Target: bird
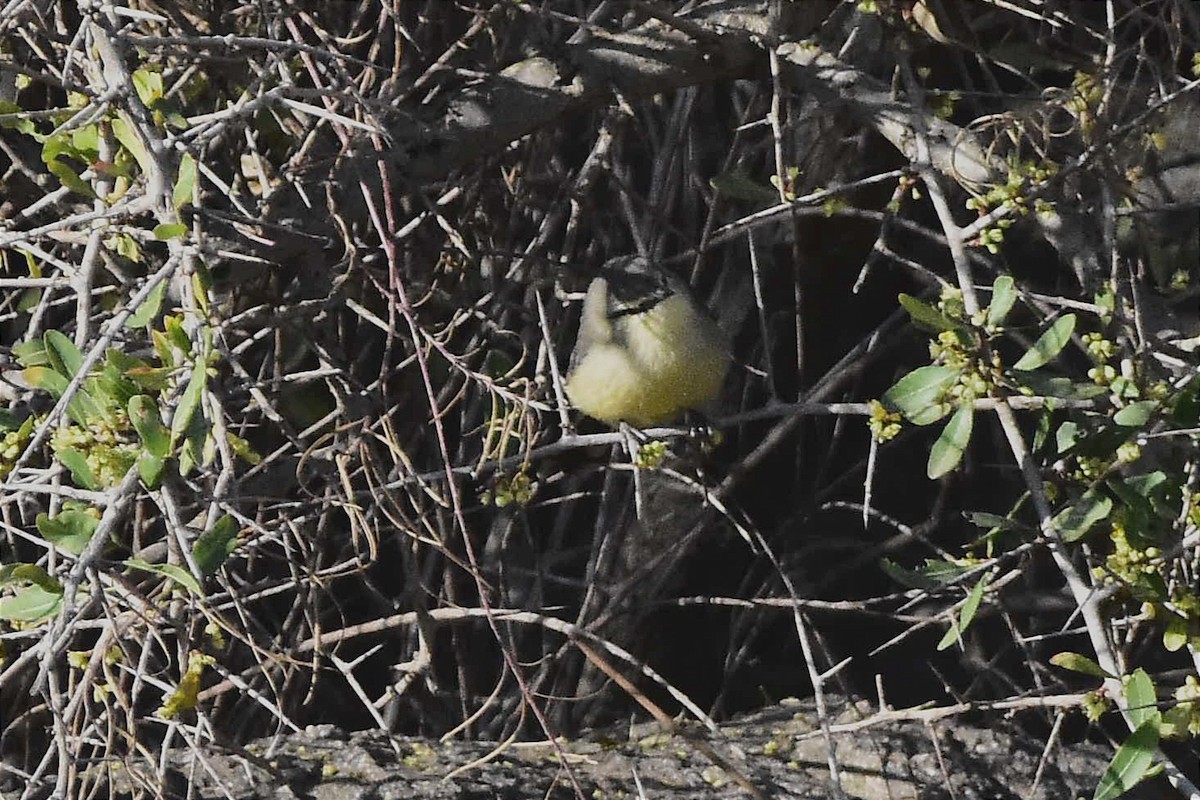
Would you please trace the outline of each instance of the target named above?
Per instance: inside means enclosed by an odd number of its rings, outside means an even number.
[[[624,423],[641,428],[673,422],[686,411],[700,409],[715,398],[723,384],[731,362],[729,339],[682,279],[643,256],[620,256],[607,261],[586,290],[580,324],[564,387],[568,399],[578,411],[613,426]]]

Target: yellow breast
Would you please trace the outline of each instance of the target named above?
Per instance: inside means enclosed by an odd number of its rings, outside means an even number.
[[[606,335],[588,345],[568,377],[565,388],[573,405],[585,414],[613,425],[622,421],[641,427],[671,422],[688,409],[697,409],[713,399],[722,386],[730,362],[726,339],[714,321],[702,313],[688,296],[675,293],[644,312],[609,317]]]

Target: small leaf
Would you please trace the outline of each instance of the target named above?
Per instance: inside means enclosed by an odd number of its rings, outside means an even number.
[[[150,326],[158,315],[161,308],[166,288],[167,281],[160,281],[150,292],[142,303],[129,317],[126,324],[130,328],[140,328]]]
[[[1056,450],[1057,454],[1062,455],[1072,448],[1083,437],[1084,432],[1077,423],[1070,421],[1066,421],[1055,431]]]
[[[0,598],[0,619],[24,623],[34,623],[55,616],[62,607],[62,592],[51,592],[35,584],[17,590],[12,596]]]
[[[956,580],[971,568],[949,561],[929,559],[917,570],[910,570],[884,557],[880,563],[881,569],[890,577],[902,585],[912,588],[930,589],[944,586]]]
[[[1117,751],[1102,777],[1093,796],[1093,800],[1113,800],[1131,789],[1146,776],[1155,756],[1159,739],[1158,722],[1149,721],[1139,726],[1126,740]]]
[[[226,436],[226,440],[235,454],[250,465],[258,465],[262,460],[262,456],[254,450],[248,441],[227,431]]]
[[[125,374],[141,389],[152,392],[161,392],[169,387],[171,377],[174,372],[173,368],[161,367],[151,367],[143,365],[130,368]]]
[[[27,563],[0,565],[0,586],[20,586],[11,596],[0,598],[0,618],[25,623],[35,623],[57,614],[61,607],[63,588],[61,583],[38,565]]]
[[[983,596],[989,582],[986,574],[980,578],[980,579],[972,589],[968,596],[961,611],[961,626],[965,631],[972,621],[980,605]]]
[[[1187,644],[1190,632],[1188,622],[1185,618],[1172,613],[1163,631],[1163,645],[1165,650],[1169,652],[1176,652]]]
[[[779,198],[778,191],[768,188],[737,167],[719,174],[710,180],[711,186],[726,197],[766,205],[771,205],[778,202]]]
[[[64,395],[70,382],[55,370],[40,366],[25,368],[22,372],[22,378],[31,386],[46,391],[57,399]],[[67,407],[67,413],[71,420],[83,426],[87,427],[97,420],[105,417],[103,409],[83,388],[76,391]]]
[[[1122,408],[1114,415],[1113,420],[1116,424],[1125,427],[1139,427],[1145,424],[1151,417],[1158,405],[1156,401],[1146,400],[1132,403]]]
[[[147,451],[143,451],[138,456],[137,466],[139,477],[145,486],[151,489],[155,489],[159,487],[162,473],[165,467],[165,460]]]
[[[89,542],[99,523],[98,517],[84,510],[62,510],[53,519],[45,513],[39,513],[35,520],[37,528],[44,538],[59,548],[75,555],[81,554]]]
[[[198,580],[187,570],[177,565],[169,564],[153,564],[140,559],[131,558],[123,562],[125,566],[163,576],[168,578],[194,595],[201,597],[205,596]]]
[[[82,367],[84,358],[82,353],[79,349],[68,337],[56,330],[48,330],[44,336],[45,346],[51,364],[58,372],[69,380],[79,373]]]
[[[22,371],[22,378],[24,382],[33,387],[47,392],[52,395],[55,399],[59,398],[64,394],[69,383],[69,379],[63,376],[53,368],[46,366],[29,366]]]
[[[33,367],[38,366],[45,367],[50,366],[50,357],[46,350],[44,339],[35,339],[37,338],[15,345],[11,349],[11,353],[22,367]]]
[[[115,137],[135,159],[144,174],[151,174],[154,166],[149,153],[131,121],[124,112],[119,112],[118,117],[111,120],[111,128]]]
[[[0,565],[0,587],[28,583],[39,586],[48,592],[56,592],[61,593],[63,589],[62,584],[39,565],[28,563],[17,563],[13,564]]]
[[[63,187],[90,199],[96,199],[96,194],[92,187],[80,177],[76,171],[65,163],[56,159],[46,162],[47,170],[59,180]]]
[[[203,314],[208,315],[211,309],[210,300],[212,281],[212,276],[206,265],[201,261],[197,261],[191,276],[192,289],[197,304]]]
[[[1007,517],[987,512],[963,512],[963,516],[973,525],[981,529],[994,530],[1014,530],[1022,529],[1026,527],[1012,520]]]
[[[197,359],[193,367],[188,384],[181,397],[172,420],[171,433],[172,442],[177,443],[188,429],[194,416],[200,408],[203,394],[207,380],[206,368],[202,359]]]
[[[154,71],[144,68],[134,71],[131,77],[135,89],[141,102],[148,107],[153,106],[164,94],[163,78],[161,72]]]
[[[946,366],[929,365],[918,368],[899,379],[882,397],[884,403],[902,414],[916,425],[927,425],[940,419],[950,412],[948,405],[942,402],[946,391],[958,380],[959,370]]]
[[[137,432],[145,449],[160,460],[166,458],[170,454],[171,438],[170,433],[160,419],[158,406],[154,399],[146,395],[138,395],[130,399],[128,406],[129,419]]]
[[[1089,657],[1073,652],[1061,652],[1050,657],[1050,663],[1061,668],[1100,678],[1108,678],[1113,677]]]
[[[1012,368],[1022,371],[1029,371],[1037,369],[1056,357],[1070,340],[1076,323],[1076,314],[1067,314],[1054,322],[1051,326],[1018,361]]]
[[[887,558],[883,558],[880,562],[881,570],[894,581],[904,587],[916,589],[932,589],[937,587],[941,584],[916,571],[908,569]]]
[[[1021,376],[1021,383],[1036,394],[1040,396],[1070,400],[1087,400],[1108,394],[1109,389],[1090,381],[1076,382],[1067,377],[1046,375],[1034,371]]]
[[[180,158],[178,178],[173,189],[173,203],[177,211],[178,210],[191,203],[197,179],[197,166],[193,157],[188,153],[184,153]]]
[[[973,407],[969,405],[961,405],[955,413],[932,446],[927,466],[927,476],[931,479],[937,479],[953,470],[958,466],[969,443],[973,427]]]
[[[57,458],[71,473],[73,482],[80,488],[94,491],[99,489],[99,481],[89,465],[83,453],[73,448],[63,448],[54,452]]]
[[[972,589],[960,612],[958,619],[952,619],[950,628],[939,642],[936,649],[940,651],[947,649],[958,642],[973,620],[982,599],[987,583],[987,577],[985,574]]]
[[[235,550],[238,544],[238,528],[234,519],[229,515],[225,515],[198,537],[192,548],[193,558],[202,575],[207,577],[215,573]]]
[[[1177,394],[1171,407],[1172,418],[1180,427],[1194,427],[1200,424],[1200,376],[1198,376]]]
[[[1112,500],[1105,494],[1095,488],[1090,488],[1075,502],[1062,511],[1053,518],[1052,524],[1066,542],[1073,542],[1083,538],[1093,525],[1109,516],[1113,505]]]
[[[902,293],[898,296],[900,304],[908,313],[914,324],[927,331],[938,333],[951,330],[966,330],[967,326],[960,322],[955,320],[928,304],[910,295]]]
[[[994,329],[1000,326],[1011,310],[1017,297],[1013,279],[1007,275],[1000,275],[994,283],[991,302],[988,306],[986,324],[987,328]]]
[[[0,127],[11,129],[28,136],[36,136],[37,130],[34,121],[26,117],[21,117],[14,119],[8,119],[0,120]],[[0,115],[17,115],[29,113],[19,105],[8,100],[0,99]]]
[[[1136,727],[1152,721],[1157,722],[1161,715],[1157,703],[1157,694],[1152,680],[1144,670],[1139,668],[1123,680],[1124,692],[1128,705],[1129,718]]]
[[[178,238],[182,238],[188,233],[188,227],[182,223],[165,223],[154,226],[153,233],[156,239],[163,241]]]
[[[107,246],[111,249],[119,256],[127,259],[135,263],[142,263],[143,259],[142,249],[140,243],[133,237],[128,234],[115,234],[106,241]]]

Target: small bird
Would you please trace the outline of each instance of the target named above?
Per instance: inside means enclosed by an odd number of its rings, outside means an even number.
[[[685,282],[639,255],[613,258],[601,269],[602,276],[592,280],[585,297],[576,343],[571,357],[565,389],[572,404],[583,413],[609,424],[628,423],[640,428],[674,421],[685,411],[701,407],[714,398],[723,384],[731,359],[728,338],[707,311],[695,300]]]

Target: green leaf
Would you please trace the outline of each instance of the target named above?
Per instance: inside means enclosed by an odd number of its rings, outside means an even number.
[[[1165,650],[1169,652],[1176,652],[1186,645],[1190,637],[1190,632],[1188,620],[1176,614],[1171,614],[1164,629],[1163,636],[1163,645]]]
[[[887,558],[882,558],[880,563],[881,570],[889,577],[897,583],[907,588],[922,589],[932,589],[937,587],[941,584],[916,571],[908,569]]]
[[[179,223],[164,223],[156,226],[153,230],[153,234],[156,239],[163,241],[178,238],[182,238],[188,233],[188,228],[185,224]]]
[[[948,561],[929,559],[918,570],[910,570],[884,557],[880,563],[882,571],[898,583],[910,588],[929,589],[938,588],[953,582],[971,568]]]
[[[25,368],[22,372],[23,379],[31,386],[46,391],[57,399],[64,395],[70,381],[53,369],[38,366]],[[68,416],[75,422],[86,427],[105,416],[102,408],[83,388],[76,391],[67,407]]]
[[[22,367],[30,367],[39,366],[43,367],[50,366],[50,357],[46,350],[44,339],[34,339],[12,346],[12,353]]]
[[[1109,387],[1095,384],[1090,380],[1086,380],[1079,383],[1069,378],[1064,378],[1060,375],[1047,375],[1036,372],[1028,372],[1021,376],[1021,384],[1027,387],[1036,395],[1047,397],[1054,397],[1076,401],[1085,401],[1109,394]]]
[[[262,460],[262,456],[256,452],[248,441],[232,433],[226,432],[226,440],[235,454],[250,465],[258,465]]]
[[[1102,777],[1093,796],[1093,800],[1113,800],[1131,789],[1146,776],[1156,754],[1159,736],[1157,721],[1149,721],[1139,726],[1126,740],[1117,751]]]
[[[1133,494],[1128,496],[1128,502],[1132,503],[1134,497],[1141,499],[1151,497],[1155,491],[1161,487],[1170,488],[1170,481],[1166,472],[1159,469],[1151,472],[1130,476],[1124,479],[1122,487],[1116,481],[1110,482],[1111,486],[1125,497],[1123,490],[1126,486]]]
[[[179,315],[172,315],[164,319],[164,332],[169,343],[175,348],[183,353],[189,352],[191,345],[191,341],[188,334],[183,325],[183,318]]]
[[[915,424],[926,425],[937,421],[949,413],[949,407],[943,400],[945,393],[959,379],[959,370],[946,366],[930,365],[917,368],[903,377],[884,393],[882,399],[885,404],[899,412]]]
[[[80,177],[75,170],[63,162],[56,160],[46,162],[47,169],[59,180],[63,187],[91,199],[96,199],[96,194],[92,187]]]
[[[131,314],[126,323],[128,328],[141,328],[150,326],[157,317],[161,308],[166,288],[167,281],[160,281],[151,291],[139,307]]]
[[[973,587],[965,602],[957,620],[952,618],[950,627],[937,646],[937,651],[942,651],[956,644],[972,622],[980,604],[988,582],[986,574]]]
[[[0,598],[0,619],[24,623],[34,623],[55,616],[62,607],[62,592],[51,592],[35,584],[18,590],[11,596]]]
[[[39,513],[35,520],[37,528],[44,538],[59,548],[75,555],[82,553],[99,524],[99,518],[95,515],[82,510],[69,510],[60,511],[53,519],[45,513]]]
[[[777,191],[766,186],[757,181],[744,171],[736,167],[728,171],[719,174],[710,180],[710,185],[726,197],[766,205],[773,205],[779,201],[779,195]]]
[[[187,570],[177,565],[169,564],[153,564],[140,559],[131,558],[123,562],[127,567],[163,576],[168,578],[194,595],[203,598],[204,593],[198,580]]]
[[[178,443],[191,424],[193,417],[200,408],[203,394],[207,380],[206,368],[203,359],[196,359],[188,384],[181,397],[172,420],[171,437],[173,443]]]
[[[110,348],[106,355],[106,359],[95,375],[90,378],[86,384],[89,392],[105,398],[105,407],[114,410],[125,409],[132,398],[139,393],[139,385],[126,374],[126,359],[113,355],[118,352]],[[115,421],[115,415],[109,415]]]
[[[1017,297],[1013,279],[1007,275],[1000,275],[993,284],[992,298],[987,310],[986,327],[990,329],[994,329],[1000,326],[1011,310]]]
[[[52,395],[56,400],[64,395],[70,382],[70,377],[62,375],[61,364],[56,366],[50,351],[43,350],[46,356],[46,365],[26,367],[22,372],[22,377],[24,381],[35,388],[43,390]]]
[[[80,488],[94,491],[99,489],[99,481],[89,465],[83,453],[73,448],[63,448],[54,452],[57,458],[71,473],[73,482]]]
[[[166,458],[170,453],[171,435],[160,419],[158,406],[154,399],[146,395],[138,395],[130,399],[128,406],[129,419],[137,432],[146,451],[160,459]]]
[[[235,550],[238,544],[238,528],[234,519],[228,515],[219,518],[215,524],[199,536],[193,546],[192,553],[195,563],[203,576],[207,577],[215,573]]]
[[[173,368],[161,367],[151,367],[146,364],[128,369],[126,375],[142,390],[153,392],[162,392],[170,386],[170,379],[174,372]]]
[[[914,324],[926,331],[938,333],[951,330],[967,330],[967,326],[960,322],[946,315],[932,306],[910,295],[902,293],[898,296],[900,304],[908,313]]]
[[[156,102],[164,96],[163,78],[161,73],[150,69],[142,68],[132,72],[132,82],[141,102],[148,107],[152,107]]]
[[[198,170],[194,159],[189,153],[184,153],[181,157],[179,165],[179,174],[173,190],[173,206],[178,210],[191,203],[197,179]]]
[[[147,451],[142,451],[138,456],[137,466],[140,479],[148,488],[155,489],[159,487],[161,476],[166,464],[165,460]]]
[[[1025,526],[1005,516],[986,512],[963,512],[963,516],[973,525],[981,529],[994,530],[1016,530],[1025,529]]]
[[[1176,396],[1171,407],[1172,418],[1180,427],[1194,427],[1200,424],[1200,375],[1189,382]]]
[[[153,162],[146,147],[129,118],[124,112],[118,112],[118,117],[111,120],[111,127],[114,135],[121,144],[135,159],[144,174],[149,175],[153,170]]]
[[[1061,668],[1104,679],[1114,677],[1097,664],[1094,660],[1084,655],[1072,652],[1061,652],[1050,657],[1050,663]]]
[[[1073,542],[1079,540],[1098,522],[1108,517],[1114,502],[1106,495],[1094,487],[1089,489],[1075,502],[1055,516],[1052,520],[1052,524],[1066,542]]]
[[[1054,322],[1051,326],[1018,361],[1012,368],[1022,371],[1029,371],[1037,369],[1056,357],[1070,340],[1076,323],[1076,314],[1067,314]]]
[[[1123,680],[1124,693],[1128,704],[1128,715],[1133,724],[1139,727],[1149,722],[1157,723],[1161,716],[1157,703],[1157,694],[1152,680],[1144,670],[1139,668]]]
[[[1132,403],[1122,408],[1114,415],[1113,420],[1116,424],[1125,427],[1139,427],[1145,424],[1151,417],[1158,405],[1156,401],[1146,400]]]
[[[1077,444],[1084,435],[1084,432],[1077,423],[1070,421],[1066,421],[1055,431],[1056,450],[1057,454],[1061,455],[1065,453]]]
[[[44,336],[45,348],[51,364],[58,372],[69,380],[81,371],[84,358],[82,353],[79,349],[68,337],[56,330],[48,330]]]
[[[989,583],[987,574],[984,574],[972,589],[961,611],[961,627],[965,631],[972,621],[981,603],[982,598]]]
[[[15,564],[0,565],[0,587],[17,585],[27,583],[39,586],[48,592],[56,592],[61,593],[63,589],[62,584],[39,565],[28,563],[17,563]]]
[[[72,147],[80,158],[87,158],[98,157],[100,137],[99,126],[93,123],[72,131],[70,141]]]
[[[936,479],[948,473],[957,467],[969,443],[973,427],[973,407],[969,405],[961,405],[947,424],[939,437],[932,446],[927,466],[927,476],[931,479]]]
[[[5,433],[20,429],[25,423],[12,412],[7,409],[0,408],[0,433]]]
[[[61,606],[63,590],[62,584],[38,565],[26,563],[0,565],[0,586],[19,586],[14,594],[0,599],[0,618],[19,622],[34,623],[57,614]]]
[[[12,129],[29,136],[36,134],[36,126],[32,119],[24,116],[14,119],[0,120],[0,127]],[[23,115],[29,113],[17,104],[8,100],[0,99],[0,115]]]

